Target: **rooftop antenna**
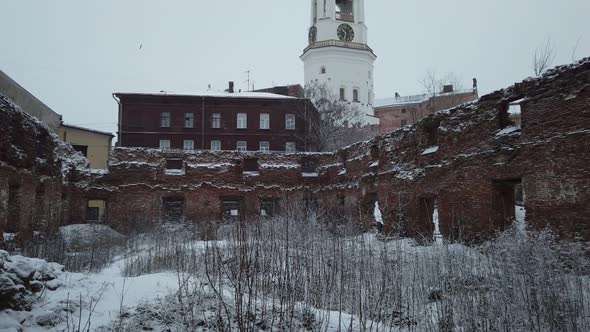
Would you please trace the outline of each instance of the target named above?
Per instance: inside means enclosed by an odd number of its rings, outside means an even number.
[[[250,75],[251,71],[250,70],[246,70],[245,73],[247,73],[247,80],[244,82],[247,82],[247,86],[249,89],[250,85]]]

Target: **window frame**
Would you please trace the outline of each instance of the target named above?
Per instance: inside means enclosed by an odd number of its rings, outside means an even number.
[[[160,128],[170,128],[171,126],[171,113],[169,112],[161,112],[160,115]]]
[[[211,140],[210,143],[210,151],[220,151],[222,150],[221,145],[221,140]],[[218,148],[216,149],[214,149],[214,143],[218,143]]]
[[[159,149],[163,150],[167,150],[171,149],[171,140],[169,139],[160,139],[159,142]],[[163,142],[168,142],[167,147],[163,147]]]
[[[247,113],[241,112],[236,114],[236,129],[247,129],[248,127],[248,120]]]
[[[259,152],[267,153],[270,152],[270,142],[268,141],[259,141]],[[263,148],[263,144],[267,146]]]
[[[194,128],[194,113],[190,112],[186,113],[185,112],[184,123],[184,128]]]
[[[285,145],[285,153],[296,153],[297,151],[296,146],[296,142],[286,142]],[[289,149],[289,146],[292,145],[292,149]]]
[[[247,141],[237,141],[236,144],[236,151],[241,152],[247,152]],[[242,145],[239,143],[243,143],[243,147],[239,146]]]
[[[195,149],[195,144],[194,140],[183,140],[183,150],[188,151],[194,151]],[[189,143],[190,141],[191,148],[187,148],[187,143]]]
[[[210,122],[211,129],[220,129],[221,127],[221,113],[215,112],[217,113],[212,113],[211,118],[211,124]]]
[[[339,92],[339,100],[342,101],[346,101],[346,88],[344,87],[340,87]]]
[[[259,129],[270,129],[270,113],[266,113],[266,112],[264,113],[260,113],[259,118]],[[265,118],[267,119],[263,119],[263,116],[267,117]]]
[[[285,113],[285,129],[288,130],[296,130],[296,118],[295,114],[291,113],[287,113],[286,115]]]
[[[358,88],[354,88],[353,91],[353,102],[359,103],[360,102],[359,95],[359,90]]]

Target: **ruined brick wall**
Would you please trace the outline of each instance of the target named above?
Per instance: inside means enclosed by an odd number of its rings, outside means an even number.
[[[415,124],[369,141],[358,143],[333,153],[317,154],[266,154],[258,153],[161,151],[144,149],[116,149],[110,161],[108,174],[84,174],[71,193],[70,220],[83,220],[88,199],[104,199],[107,203],[107,222],[125,230],[157,224],[163,220],[163,211],[174,207],[165,207],[165,202],[183,200],[181,213],[185,222],[218,223],[223,219],[223,201],[239,201],[239,219],[248,220],[259,217],[262,201],[284,197],[288,201],[317,201],[322,211],[340,216],[348,214],[368,226],[372,223],[373,204],[377,200],[382,208],[387,230],[430,240],[434,227],[432,217],[435,206],[438,210],[442,234],[448,240],[479,241],[512,224],[515,213],[516,187],[523,186],[527,224],[539,228],[550,225],[562,235],[590,239],[590,168],[590,58],[577,64],[552,70],[540,78],[527,80],[512,87],[484,96],[477,102],[433,114]],[[507,107],[518,100],[521,105],[522,128],[511,122]],[[258,168],[252,166],[252,158],[257,159]]]
[[[75,152],[60,142],[57,136],[45,125],[13,104],[9,99],[0,94],[0,232],[18,233],[20,242],[30,239],[36,234],[55,231],[63,221],[62,196],[65,181],[62,172],[66,171],[77,162],[84,160],[64,157]]]

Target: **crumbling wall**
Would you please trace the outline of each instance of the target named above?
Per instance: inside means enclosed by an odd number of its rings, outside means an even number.
[[[61,143],[56,135],[45,125],[32,116],[24,112],[9,99],[0,94],[0,233],[11,233],[18,234],[18,242],[22,243],[37,236],[42,236],[48,232],[54,232],[63,221],[62,198],[67,181],[69,171],[78,167],[85,162],[84,158],[75,154],[72,148]]]
[[[383,210],[386,231],[432,240],[434,208],[438,211],[439,223],[444,238],[461,241],[480,241],[511,225],[515,219],[516,187],[523,187],[527,225],[539,228],[549,225],[565,236],[590,239],[590,113],[590,58],[573,65],[559,67],[536,79],[529,79],[509,88],[484,96],[478,101],[436,113],[413,125],[374,139],[349,146],[334,153],[314,154],[294,154],[164,151],[144,149],[115,149],[109,163],[109,172],[83,176],[70,194],[70,220],[83,220],[88,199],[104,199],[107,203],[107,222],[127,231],[161,223],[164,201],[182,200],[183,217],[179,222],[209,224],[232,220],[254,220],[260,216],[262,203],[278,199],[305,204],[318,204],[323,212],[337,217],[352,216],[369,228],[373,222],[373,207],[376,200]],[[509,104],[520,104],[522,122],[520,128],[509,118]],[[228,218],[224,209],[224,200],[239,206],[239,215]]]

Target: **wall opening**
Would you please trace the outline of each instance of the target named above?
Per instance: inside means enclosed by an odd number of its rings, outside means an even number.
[[[373,221],[375,203],[376,202],[378,201],[378,197],[377,193],[367,193],[363,198],[361,202],[361,209],[362,217]]]
[[[89,199],[87,204],[87,208],[86,219],[88,223],[101,223],[105,221],[104,217],[106,209],[106,201],[102,200],[94,199]]]
[[[493,207],[494,225],[504,228],[510,226],[517,221],[517,216],[521,219],[520,222],[524,223],[524,197],[522,189],[522,183],[521,179],[510,179],[508,180],[496,180],[493,184],[494,188]]]
[[[8,200],[7,222],[6,227],[6,232],[10,233],[14,233],[18,232],[19,228],[21,212],[21,189],[19,185],[9,185]]]
[[[180,223],[184,222],[184,213],[185,199],[182,197],[163,197],[162,202],[161,217],[162,223]]]
[[[183,168],[183,160],[181,159],[166,159],[166,169],[171,170],[182,170]]]
[[[36,189],[35,196],[35,201],[33,226],[34,230],[38,230],[44,225],[46,220],[45,211],[45,192],[46,192],[44,184],[39,184]]]
[[[241,208],[240,199],[227,198],[222,200],[222,208],[223,222],[230,223],[240,222]]]
[[[265,199],[261,200],[260,205],[260,215],[263,217],[272,217],[276,215],[278,211],[278,200],[276,199],[271,198],[269,199]]]
[[[419,199],[419,212],[418,214],[421,226],[419,230],[421,233],[422,231],[425,238],[430,238],[434,236],[435,230],[435,217],[437,217],[437,223],[438,221],[438,207],[437,200],[435,196],[426,196]]]
[[[316,173],[319,163],[319,161],[315,158],[307,156],[308,157],[303,157],[301,160],[302,173]]]

